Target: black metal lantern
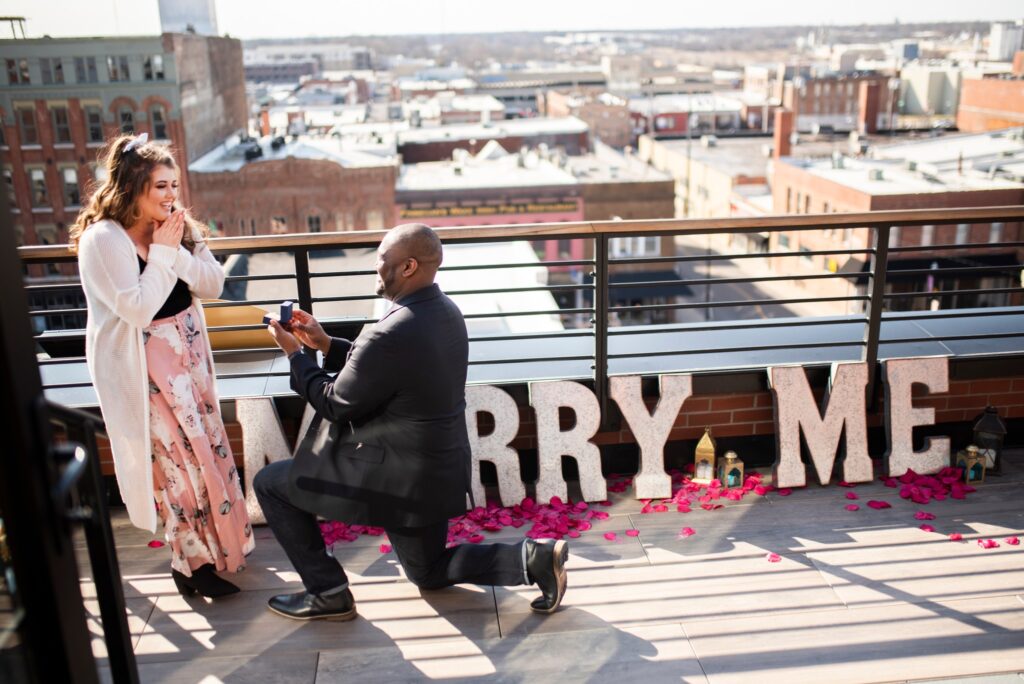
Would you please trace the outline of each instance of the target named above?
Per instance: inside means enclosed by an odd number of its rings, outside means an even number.
[[[978,446],[980,454],[984,456],[987,470],[997,474],[1001,472],[1001,451],[1007,430],[1005,424],[999,416],[995,407],[989,406],[975,419],[973,429],[973,443]]]

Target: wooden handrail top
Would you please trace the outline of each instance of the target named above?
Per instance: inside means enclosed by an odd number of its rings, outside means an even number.
[[[598,235],[621,236],[676,233],[683,234],[753,233],[769,230],[804,230],[965,223],[1024,221],[1024,204],[1011,206],[905,210],[843,213],[781,215],[761,217],[736,217],[705,219],[669,219],[577,222],[450,227],[434,229],[443,242],[477,242],[558,238],[591,238]],[[281,235],[211,238],[208,245],[215,254],[261,251],[286,251],[301,248],[322,248],[354,246],[373,247],[378,245],[387,230],[316,233],[292,233]],[[61,245],[25,246],[18,248],[19,256],[24,263],[43,262],[73,258],[66,244]]]

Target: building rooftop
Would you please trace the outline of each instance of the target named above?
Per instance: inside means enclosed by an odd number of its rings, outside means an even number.
[[[998,177],[993,177],[973,169],[965,169],[964,173],[958,173],[955,169],[934,173],[918,168],[913,168],[905,162],[898,160],[876,160],[839,157],[841,164],[832,159],[804,160],[786,159],[816,176],[873,195],[921,194],[1003,189],[1024,189],[1024,183]]]
[[[686,112],[696,113],[715,112],[739,112],[743,104],[736,98],[704,93],[704,94],[659,95],[654,97],[629,98],[629,109],[634,112],[645,114],[654,114]]]
[[[668,181],[672,180],[671,175],[658,170],[632,154],[626,155],[598,141],[594,146],[594,152],[586,155],[565,157],[565,162],[567,167],[580,183],[626,183]]]
[[[548,159],[544,158],[536,151],[510,154],[495,141],[491,141],[475,156],[463,150],[456,150],[455,160],[402,165],[396,183],[396,192],[410,191],[543,186],[562,185],[575,185],[578,181],[571,172]]]
[[[483,124],[459,124],[411,129],[400,134],[400,144],[424,144],[452,140],[487,139],[499,137],[512,137],[528,135],[559,134],[574,134],[585,133],[589,128],[586,123],[575,117],[552,118],[546,117],[505,120]]]
[[[878,159],[915,161],[919,169],[926,165],[928,171],[942,173],[967,168],[988,172],[994,167],[1024,163],[1024,127],[982,133],[946,135],[942,137],[908,141],[900,144],[879,146],[873,149],[872,156]]]
[[[345,149],[339,140],[331,138],[316,138],[309,136],[282,138],[283,143],[275,149],[269,135],[257,141],[244,141],[238,136],[232,136],[219,146],[190,164],[189,173],[237,172],[248,164],[291,158],[331,161],[345,168],[392,166],[396,163],[396,158],[390,155],[382,156],[352,149]],[[263,155],[247,161],[246,151],[257,146],[262,150]]]

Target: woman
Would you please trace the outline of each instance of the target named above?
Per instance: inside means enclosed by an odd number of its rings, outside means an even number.
[[[182,596],[197,593],[213,599],[239,590],[215,571],[240,571],[254,544],[238,476],[219,409],[212,358],[200,299],[220,296],[224,280],[223,270],[206,246],[204,229],[176,204],[179,189],[178,168],[167,146],[148,142],[145,135],[120,137],[110,143],[105,158],[106,177],[69,232],[71,246],[78,254],[80,274],[87,301],[86,357],[110,439],[118,485],[133,525],[155,532],[158,513],[172,552],[172,576]]]

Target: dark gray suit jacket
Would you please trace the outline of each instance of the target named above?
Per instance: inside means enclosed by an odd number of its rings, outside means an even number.
[[[465,387],[468,358],[467,330],[460,310],[435,284],[399,299],[378,323],[364,331],[354,342],[333,338],[325,367],[345,357],[340,372],[333,378],[304,353],[291,357],[291,387],[314,407],[318,415],[297,451],[290,478],[289,494],[295,506],[344,523],[392,527],[420,527],[464,513],[469,489],[470,453],[465,417]]]

